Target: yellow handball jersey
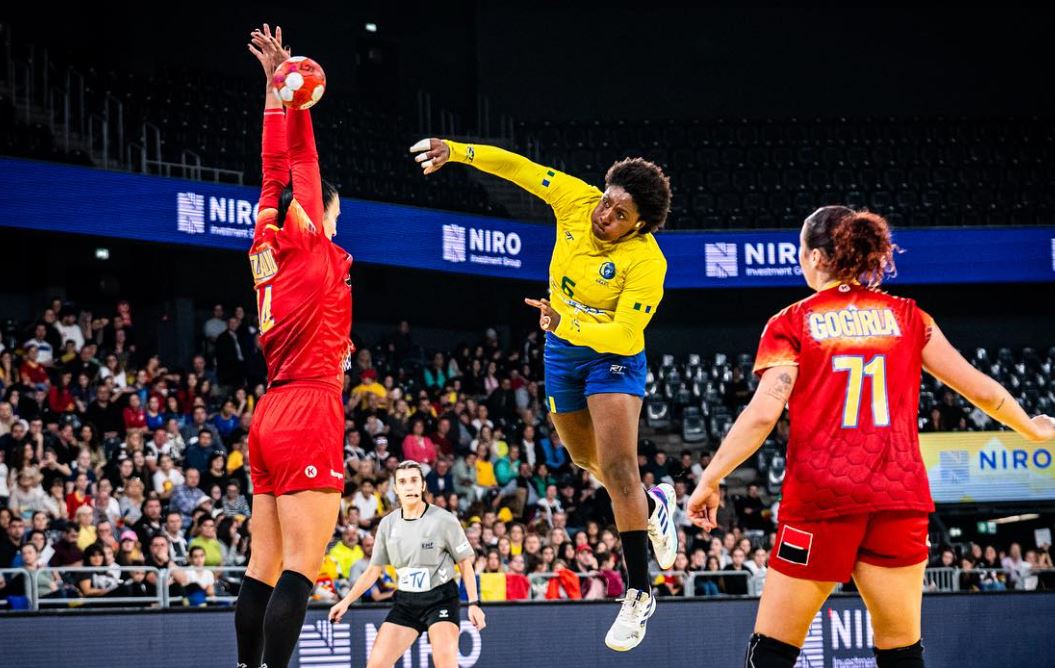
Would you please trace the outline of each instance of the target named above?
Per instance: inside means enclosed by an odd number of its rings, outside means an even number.
[[[600,190],[574,177],[535,163],[521,156],[493,146],[464,144],[443,140],[450,147],[450,161],[468,164],[511,181],[539,197],[552,207],[556,217],[557,234],[549,269],[549,288],[551,303],[561,316],[555,335],[574,345],[587,346],[598,352],[632,356],[645,348],[644,331],[662,299],[667,262],[652,234],[635,234],[616,242],[606,242],[596,238],[591,230],[591,214],[603,195]]]

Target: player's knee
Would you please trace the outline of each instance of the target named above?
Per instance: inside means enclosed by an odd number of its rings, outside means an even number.
[[[640,476],[636,460],[628,461],[611,462],[602,467],[602,479],[609,493],[613,500],[618,499],[629,498],[641,491]]]
[[[255,554],[251,556],[250,561],[247,565],[245,575],[270,586],[274,586],[279,578],[282,570],[282,560],[273,555]]]
[[[435,668],[458,668],[457,655],[457,651],[453,649],[445,648],[441,651],[436,651],[434,646],[432,657]]]
[[[745,665],[749,668],[793,668],[798,658],[800,651],[798,647],[755,632],[750,639],[746,655]]]

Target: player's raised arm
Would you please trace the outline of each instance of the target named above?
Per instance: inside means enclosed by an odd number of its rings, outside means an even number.
[[[262,185],[258,211],[277,210],[282,190],[288,185],[290,168],[287,147],[285,112],[280,102],[271,89],[271,77],[276,68],[289,56],[289,52],[281,46],[282,27],[277,27],[273,35],[268,25],[264,24],[262,28],[251,32],[251,43],[247,46],[261,64],[264,71],[266,84],[261,155],[262,161]]]
[[[600,196],[598,190],[577,178],[536,163],[520,155],[494,146],[478,144],[463,144],[446,139],[428,138],[420,141],[410,148],[425,175],[435,172],[448,162],[468,164],[482,171],[507,179],[542,199],[557,211],[581,199]]]
[[[288,150],[292,175],[293,189],[295,198],[313,224],[318,234],[323,234],[323,222],[324,206],[321,176],[310,111],[290,109],[287,113]]]

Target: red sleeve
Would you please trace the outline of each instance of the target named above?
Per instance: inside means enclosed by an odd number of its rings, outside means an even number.
[[[258,210],[277,209],[282,191],[289,182],[290,167],[287,152],[286,126],[285,115],[283,109],[268,109],[264,111],[262,146],[262,186]]]
[[[917,307],[917,310],[922,324],[923,334],[923,345],[926,345],[930,341],[935,323],[934,318],[928,313],[922,309]]]
[[[797,366],[799,362],[799,353],[801,346],[798,333],[802,330],[795,326],[798,316],[793,310],[789,308],[772,317],[768,322],[761,338],[753,370],[755,374],[760,376],[768,368],[787,365]]]
[[[320,234],[324,210],[321,177],[310,112],[306,110],[290,110],[287,117],[289,158],[292,170],[294,195],[311,222]]]

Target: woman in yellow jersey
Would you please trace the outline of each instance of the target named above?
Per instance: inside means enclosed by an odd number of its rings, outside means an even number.
[[[576,178],[493,146],[463,144],[447,140],[424,139],[410,149],[427,175],[449,162],[461,162],[511,181],[547,202],[553,209],[558,227],[549,271],[549,299],[525,300],[540,311],[540,325],[546,332],[546,402],[558,432],[576,464],[592,472],[608,489],[623,544],[629,580],[627,597],[605,640],[609,647],[622,652],[634,648],[645,636],[645,625],[655,608],[648,575],[648,539],[652,541],[660,567],[671,568],[677,552],[677,532],[673,522],[674,490],[664,483],[646,492],[642,487],[637,462],[637,435],[647,372],[644,333],[662,298],[666,261],[652,234],[664,225],[670,206],[670,182],[659,167],[638,157],[614,163],[606,175],[604,192]]]

